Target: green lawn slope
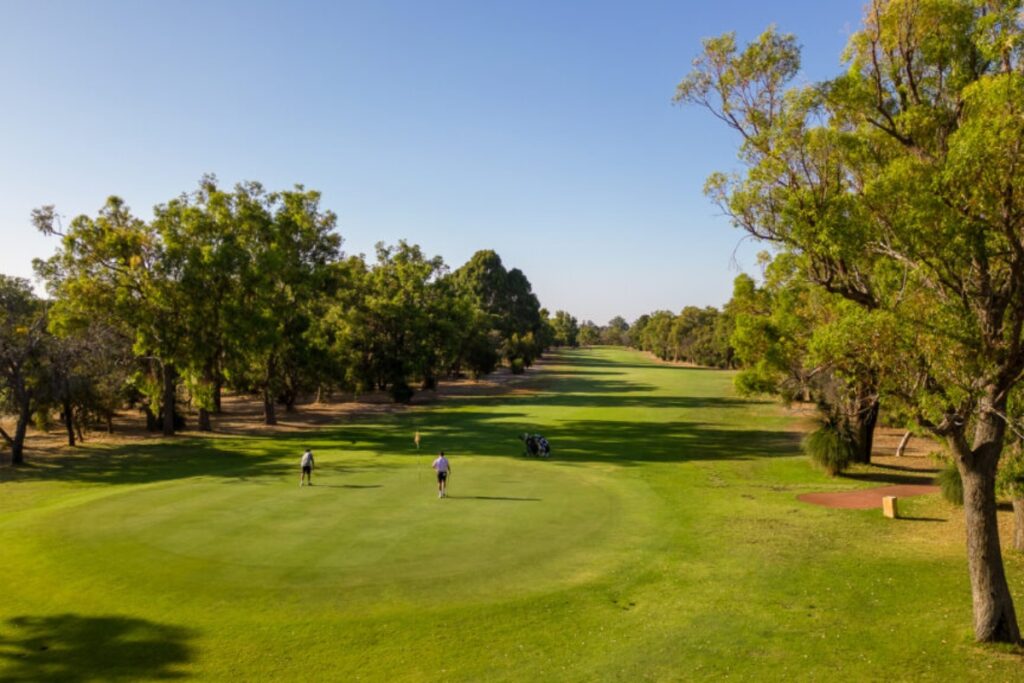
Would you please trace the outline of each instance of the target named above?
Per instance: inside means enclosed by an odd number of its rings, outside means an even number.
[[[828,479],[799,456],[797,426],[775,405],[735,397],[730,372],[670,367],[625,350],[595,349],[559,353],[516,391],[490,396],[457,396],[435,405],[354,418],[344,424],[304,434],[180,440],[116,448],[90,447],[84,456],[0,473],[0,680],[255,680],[488,681],[696,680],[722,676],[740,680],[1024,680],[1020,658],[971,643],[969,588],[957,513],[933,496],[907,501],[908,520],[885,520],[878,511],[831,510],[799,503],[798,493],[870,486],[864,479]],[[452,455],[451,498],[438,501],[429,464],[438,448]],[[550,461],[523,458],[517,435],[525,430],[544,432],[554,447]],[[318,454],[313,488],[298,487],[298,456],[307,444]],[[1011,556],[1008,568],[1019,602],[1023,593],[1021,561]],[[421,453],[411,443],[416,430],[424,437]]]

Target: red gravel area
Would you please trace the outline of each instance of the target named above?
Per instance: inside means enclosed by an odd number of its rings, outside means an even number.
[[[938,492],[940,487],[931,485],[892,485],[874,488],[843,492],[829,493],[811,493],[799,495],[798,499],[805,502],[832,508],[857,509],[880,508],[883,496],[895,496],[899,498],[923,495]]]

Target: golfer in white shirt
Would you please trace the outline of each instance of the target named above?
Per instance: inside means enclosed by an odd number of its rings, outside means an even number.
[[[438,486],[438,498],[446,497],[447,493],[446,488],[448,478],[451,472],[451,466],[447,458],[445,457],[444,452],[440,452],[439,456],[433,461],[432,468],[436,471]]]

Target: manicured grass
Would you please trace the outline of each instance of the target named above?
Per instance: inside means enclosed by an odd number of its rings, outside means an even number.
[[[131,680],[191,677],[213,680],[687,680],[707,678],[830,680],[1007,680],[1024,678],[1020,658],[971,643],[970,597],[957,512],[934,496],[904,502],[912,520],[885,520],[878,511],[827,510],[796,502],[799,492],[868,486],[864,480],[828,479],[798,455],[796,427],[775,405],[735,398],[730,373],[663,366],[632,352],[605,349],[564,352],[522,391],[502,396],[454,398],[438,405],[364,418],[311,435],[182,440],[118,449],[89,449],[87,457],[0,473],[0,558],[5,580],[0,607],[0,680]],[[452,455],[451,499],[437,500],[429,465],[432,451],[443,448]],[[546,434],[553,444],[552,461],[524,459],[516,435],[528,429]],[[298,488],[298,456],[308,443],[318,455],[314,487]],[[1012,556],[1008,568],[1019,601],[1024,592],[1024,565]],[[423,434],[423,453],[411,445],[416,430]]]

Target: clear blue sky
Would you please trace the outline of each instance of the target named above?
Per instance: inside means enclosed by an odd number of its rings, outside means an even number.
[[[798,36],[803,46],[806,81],[835,74],[846,39],[858,24],[863,0],[612,2],[373,1],[359,2],[136,2],[3,0],[0,12],[0,273],[30,276],[32,257],[49,255],[54,247],[28,223],[32,207],[53,203],[64,216],[95,212],[109,194],[120,194],[138,214],[148,218],[154,205],[192,188],[203,173],[212,172],[227,184],[250,178],[276,189],[300,183],[323,192],[323,204],[337,213],[347,253],[372,253],[374,242],[407,238],[456,268],[478,249],[491,248],[527,274],[544,305],[601,323],[620,313],[630,320],[651,309],[723,304],[739,267],[751,269],[758,246],[746,245],[701,193],[708,173],[735,167],[735,139],[706,112],[671,105],[674,89],[700,48],[700,39],[734,29],[746,41],[771,23]]]

